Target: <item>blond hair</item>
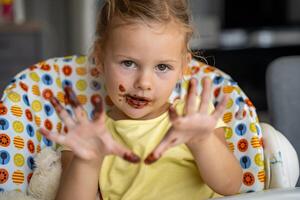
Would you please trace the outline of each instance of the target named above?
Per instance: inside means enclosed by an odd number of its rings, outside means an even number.
[[[106,0],[99,14],[97,23],[94,47],[93,52],[97,51],[98,48],[102,48],[104,43],[105,37],[108,31],[108,27],[110,24],[114,16],[118,16],[123,20],[130,22],[136,20],[140,20],[146,23],[152,22],[165,23],[171,22],[173,20],[179,24],[183,28],[185,35],[185,42],[188,51],[189,49],[188,44],[191,37],[193,33],[193,29],[191,25],[189,9],[188,4],[188,0]]]

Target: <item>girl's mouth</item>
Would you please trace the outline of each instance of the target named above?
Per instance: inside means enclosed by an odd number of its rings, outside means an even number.
[[[133,96],[129,95],[125,95],[126,102],[132,107],[138,109],[144,108],[146,106],[151,102],[151,99],[144,97],[140,97],[135,95]]]

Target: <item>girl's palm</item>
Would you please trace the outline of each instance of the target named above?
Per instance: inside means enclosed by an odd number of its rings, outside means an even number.
[[[210,114],[208,113],[209,109],[211,81],[207,77],[203,81],[203,89],[201,95],[201,101],[199,106],[196,86],[198,82],[194,79],[191,79],[190,82],[183,116],[178,116],[175,109],[172,107],[170,107],[169,112],[170,120],[172,125],[167,134],[160,143],[145,160],[145,163],[150,164],[154,162],[161,157],[162,153],[171,147],[184,143],[192,143],[204,140],[210,136],[213,132],[216,126],[218,121],[225,110],[226,104],[228,100],[227,94],[218,105],[213,113]]]
[[[104,119],[104,115],[102,102],[100,97],[95,99],[95,105],[94,116],[93,120],[89,120],[85,112],[77,98],[75,94],[70,87],[66,87],[65,90],[68,102],[72,105],[75,115],[74,119],[70,116],[66,110],[62,107],[58,100],[54,97],[50,100],[56,111],[59,116],[65,124],[67,126],[68,132],[66,135],[60,134],[54,132],[50,133],[48,130],[41,128],[41,133],[51,140],[62,145],[71,149],[75,155],[84,160],[89,160],[98,159],[106,155],[113,154],[121,157],[131,162],[139,162],[139,157],[134,154],[133,152],[122,146],[113,139],[111,135],[108,131],[105,126]]]

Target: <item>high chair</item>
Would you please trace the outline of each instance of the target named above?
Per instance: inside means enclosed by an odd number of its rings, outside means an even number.
[[[285,136],[289,139],[294,146],[299,156],[300,154],[299,120],[300,106],[299,102],[300,96],[300,81],[299,77],[300,71],[300,55],[294,55],[292,56],[286,56],[277,58],[270,63],[267,68],[266,73],[266,85],[268,109],[270,116],[270,121],[274,127],[283,132]],[[298,186],[300,186],[300,181],[298,181]]]
[[[105,110],[111,109],[112,103],[106,94],[105,87],[100,77],[99,71],[89,62],[86,56],[71,56],[60,58],[53,58],[34,65],[17,74],[4,91],[0,105],[0,190],[11,190],[18,189],[25,192],[31,177],[34,166],[34,157],[43,148],[48,146],[55,149],[59,146],[48,140],[37,131],[39,127],[44,127],[49,130],[54,130],[60,133],[66,133],[66,128],[62,123],[48,100],[51,96],[55,96],[71,114],[72,112],[71,106],[65,104],[65,95],[63,91],[64,86],[71,86],[76,93],[79,100],[91,119],[93,115],[93,104],[96,96],[100,94],[105,101]],[[213,102],[216,106],[226,92],[231,96],[222,119],[228,126],[225,130],[228,147],[236,157],[243,169],[243,183],[239,192],[254,192],[272,188],[294,187],[299,175],[299,168],[298,159],[295,151],[289,142],[284,136],[267,124],[259,124],[255,108],[249,99],[239,87],[237,83],[233,81],[231,77],[218,69],[193,59],[184,71],[184,78],[177,83],[169,99],[170,103],[179,98],[184,98],[187,90],[189,79],[194,77],[200,80],[204,77],[210,77],[213,83],[211,94]],[[201,90],[201,83],[198,87],[199,95]]]

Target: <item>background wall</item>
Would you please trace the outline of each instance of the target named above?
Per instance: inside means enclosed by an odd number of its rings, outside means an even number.
[[[43,41],[43,48],[42,50],[44,59],[45,58],[61,55],[65,55],[70,49],[70,31],[68,31],[70,28],[70,10],[69,3],[65,0],[25,0],[25,9],[26,21],[33,21],[38,23],[42,25]]]
[[[66,54],[79,53],[86,54],[91,45],[91,43],[95,29],[94,26],[96,22],[96,12],[98,7],[102,4],[104,0],[36,0],[25,0],[26,18],[29,21],[37,21],[43,23],[44,39],[45,44],[44,53],[45,57],[49,57]],[[219,48],[219,44],[221,37],[221,27],[224,16],[224,0],[190,0],[191,6],[193,23],[196,31],[193,39],[191,42],[191,47],[195,49],[206,49]],[[300,0],[286,0],[288,12],[287,17],[292,21],[300,21],[300,12],[298,12],[300,7]]]
[[[27,21],[33,21],[41,23],[43,27],[43,54],[45,58],[60,56],[71,54],[87,54],[90,47],[95,30],[96,16],[97,5],[95,0],[41,0],[26,0],[25,4]]]
[[[273,59],[280,56],[295,54],[299,53],[300,39],[300,28],[289,29],[289,27],[268,29],[260,27],[250,31],[242,28],[228,29],[224,28],[225,5],[236,0],[190,0],[192,15],[192,22],[195,28],[195,33],[190,45],[193,50],[200,50],[205,53],[202,54],[211,65],[215,65],[231,75],[242,87],[253,100],[259,111],[261,111],[263,120],[268,121],[264,79],[265,71],[268,64]],[[59,56],[78,54],[88,54],[92,46],[92,42],[94,38],[97,10],[105,0],[24,0],[25,12],[25,18],[27,22],[34,22],[39,25],[41,38],[37,46],[38,56],[33,56],[25,62],[20,60],[20,64],[25,66],[43,59]],[[262,0],[265,2],[285,2],[284,6],[287,10],[287,18],[291,21],[300,21],[300,12],[298,12],[300,5],[300,0],[289,0],[285,1],[277,0]],[[6,66],[18,65],[15,58],[12,64],[7,62]],[[245,0],[245,4],[253,2],[260,2],[260,0]],[[243,3],[240,3],[241,8],[233,8],[237,10],[242,9]],[[232,12],[235,19],[240,17],[234,15],[235,12]],[[253,14],[255,14],[255,9],[252,10]],[[20,67],[14,70],[19,71]],[[248,68],[244,71],[242,68]],[[281,11],[285,12],[285,8]]]

